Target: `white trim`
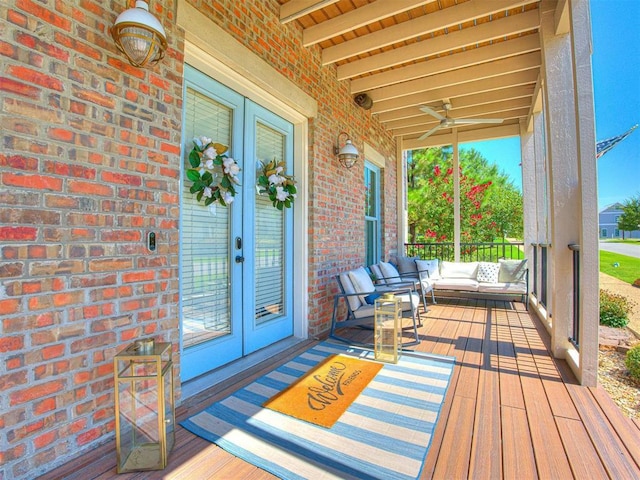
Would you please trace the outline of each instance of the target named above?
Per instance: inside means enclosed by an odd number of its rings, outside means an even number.
[[[386,161],[385,157],[381,154],[372,146],[365,142],[364,145],[364,154],[365,160],[375,165],[381,169],[386,168]]]
[[[277,100],[281,107],[306,119],[317,116],[317,101],[281,74],[265,61],[238,42],[229,34],[184,0],[179,0],[178,6],[177,25],[185,30],[185,61],[194,51],[194,47],[209,55],[208,62],[215,63],[220,76],[215,79],[226,84],[230,79],[241,94],[262,105],[261,99],[268,101]],[[286,117],[280,111],[272,110],[277,114]],[[224,77],[226,71],[230,78]],[[287,118],[295,124],[294,120]]]
[[[240,44],[227,33],[183,0],[178,1],[178,25],[185,30],[185,62],[253,101],[294,124],[294,171],[298,192],[293,214],[294,222],[293,282],[294,336],[304,340],[309,336],[308,313],[308,199],[309,195],[307,186],[309,157],[308,132],[308,119],[317,114],[317,102],[252,52]]]

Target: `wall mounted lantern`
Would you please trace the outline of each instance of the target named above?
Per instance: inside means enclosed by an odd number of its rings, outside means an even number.
[[[138,67],[143,67],[149,64],[155,64],[161,60],[167,47],[166,35],[164,29],[158,19],[149,12],[148,2],[141,0],[137,0],[135,8],[128,9],[119,15],[110,31],[117,46],[125,55],[132,65]]]
[[[352,143],[347,133],[345,132],[339,132],[336,143],[334,147],[334,154],[337,155],[338,159],[344,168],[351,169],[356,163],[358,159],[359,153],[356,147]],[[346,136],[346,141],[342,147],[340,147],[340,139],[342,136]]]

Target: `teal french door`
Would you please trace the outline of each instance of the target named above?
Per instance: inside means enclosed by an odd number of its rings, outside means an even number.
[[[185,106],[184,110],[180,253],[181,377],[183,381],[200,375],[258,350],[293,334],[292,295],[292,229],[293,216],[290,208],[283,211],[275,209],[268,197],[261,195],[255,185],[261,163],[276,159],[288,163],[287,173],[293,173],[293,128],[292,124],[191,67],[185,67]],[[227,208],[216,204],[207,207],[198,203],[189,191],[190,183],[185,174],[189,166],[187,159],[194,136],[205,136],[230,147],[227,154],[235,159],[241,167],[240,186],[233,202]]]

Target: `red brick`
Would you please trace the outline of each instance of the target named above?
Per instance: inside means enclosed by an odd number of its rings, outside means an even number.
[[[56,401],[54,397],[50,397],[41,401],[36,401],[33,405],[33,412],[35,415],[39,415],[55,410],[56,406]]]
[[[27,18],[25,15],[14,10],[9,10],[7,13],[7,20],[12,23],[21,27],[25,28],[27,25]]]
[[[35,99],[39,99],[41,91],[41,89],[9,78],[4,77],[0,77],[0,91],[16,94]]]
[[[4,336],[0,338],[0,352],[4,353],[6,352],[19,350],[24,347],[24,337],[20,336],[8,337]]]
[[[113,183],[123,184],[133,186],[138,186],[142,185],[142,179],[138,176],[131,175],[106,171],[102,173],[101,177],[104,182]]]
[[[57,431],[55,429],[54,431],[50,431],[38,436],[33,439],[33,444],[36,449],[40,449],[50,444],[55,441],[58,437]]]
[[[27,157],[19,155],[8,156],[6,157],[0,155],[0,165],[4,165],[13,169],[28,170],[37,170],[39,164],[38,159],[31,157]]]
[[[62,187],[62,179],[53,177],[38,175],[16,174],[7,172],[2,175],[2,180],[4,185],[33,189],[37,189],[57,191],[61,191]]]
[[[61,81],[43,73],[33,70],[34,69],[18,66],[10,66],[7,70],[8,73],[19,79],[50,89],[58,91],[63,91],[63,85]]]
[[[16,355],[12,357],[7,358],[5,362],[5,364],[7,371],[12,370],[14,370],[20,368],[24,366],[24,355],[20,354],[22,355]],[[0,382],[0,385],[3,385],[3,382]]]
[[[17,313],[20,309],[20,299],[11,298],[10,299],[0,300],[0,312],[4,315],[8,315]]]
[[[92,429],[82,433],[76,437],[76,442],[78,446],[82,446],[95,440],[102,435],[102,427],[96,427]]]
[[[9,394],[9,404],[12,406],[42,398],[61,391],[65,388],[66,382],[62,380],[53,380],[21,390]]]
[[[37,4],[31,0],[16,0],[16,7],[27,13],[31,14],[38,19],[58,28],[68,31],[71,31],[71,21],[58,15],[51,11]]]
[[[24,385],[28,382],[27,373],[26,369],[21,371],[14,372],[0,376],[0,391],[8,390],[20,385]]]
[[[65,344],[59,344],[47,346],[42,349],[42,356],[44,360],[48,360],[59,357],[63,356],[65,352]]]
[[[107,185],[97,183],[80,181],[78,180],[72,180],[68,182],[68,191],[69,193],[103,196],[113,196],[114,192],[113,188]]]

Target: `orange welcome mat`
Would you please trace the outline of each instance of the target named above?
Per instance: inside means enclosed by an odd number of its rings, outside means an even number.
[[[329,428],[334,424],[376,375],[383,366],[382,364],[343,355],[331,355],[325,360],[288,387],[277,394],[263,404],[264,407],[280,412],[298,419]]]

